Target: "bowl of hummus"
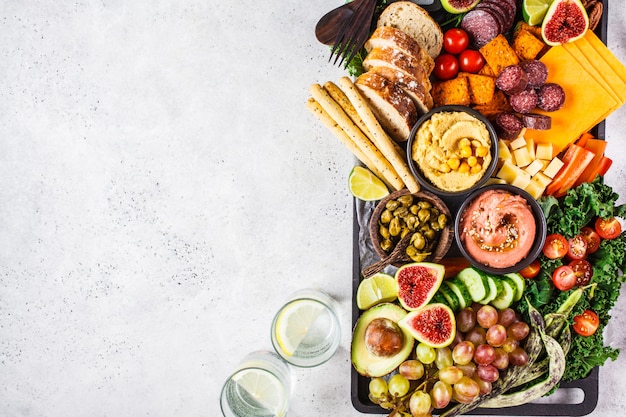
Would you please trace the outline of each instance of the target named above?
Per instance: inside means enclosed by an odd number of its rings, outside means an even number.
[[[484,184],[496,168],[498,157],[497,133],[489,121],[478,112],[466,106],[450,105],[436,108],[425,114],[415,123],[407,142],[407,158],[410,169],[420,184],[428,191],[444,196],[456,196],[467,194]]]
[[[493,184],[481,188],[473,192],[461,205],[455,219],[455,239],[461,253],[474,267],[490,273],[501,274],[517,272],[530,264],[540,254],[546,238],[546,220],[541,208],[530,194],[514,186],[502,184]]]

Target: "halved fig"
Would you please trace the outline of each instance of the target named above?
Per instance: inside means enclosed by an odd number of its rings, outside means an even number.
[[[547,11],[542,24],[542,36],[545,42],[551,46],[556,46],[577,40],[584,36],[589,28],[589,18],[586,10],[580,0],[554,0]]]
[[[477,6],[480,0],[441,0],[441,4],[446,11],[453,14],[457,14],[464,13],[472,9]]]

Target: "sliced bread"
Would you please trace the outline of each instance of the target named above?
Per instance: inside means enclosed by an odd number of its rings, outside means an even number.
[[[433,98],[430,92],[431,90],[431,84],[429,79],[419,80],[400,71],[389,67],[380,66],[371,68],[367,73],[373,73],[381,76],[403,89],[404,91],[413,101],[419,114],[423,114],[431,110],[434,105]]]
[[[418,113],[414,103],[404,91],[402,88],[382,76],[372,72],[366,72],[358,77],[355,82],[356,86],[365,99],[377,119],[388,134],[396,141],[402,142],[407,140],[411,130],[418,117]]]
[[[388,47],[399,50],[411,56],[421,63],[426,71],[430,73],[434,67],[434,60],[423,47],[410,36],[401,30],[390,26],[381,26],[376,28],[365,44],[365,48],[368,52],[377,47],[379,48]]]
[[[390,26],[399,29],[407,34],[417,41],[420,46],[426,50],[431,58],[435,59],[441,51],[443,43],[443,33],[438,23],[431,17],[427,11],[418,5],[410,1],[397,1],[392,3],[383,10],[377,22],[377,26]]]
[[[389,47],[377,47],[370,50],[363,61],[362,65],[365,71],[377,66],[383,66],[392,68],[398,70],[419,80],[429,77],[430,72],[425,69],[422,62],[407,54],[397,49]]]

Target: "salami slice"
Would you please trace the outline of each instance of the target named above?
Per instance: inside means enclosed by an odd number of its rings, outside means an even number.
[[[528,83],[528,75],[520,65],[511,65],[506,67],[501,71],[496,80],[496,86],[506,94],[511,95],[524,91],[527,87]]]
[[[541,87],[545,82],[548,74],[548,70],[545,64],[538,60],[528,60],[520,63],[520,65],[525,72],[527,73],[528,77],[528,85],[537,88]]]
[[[553,83],[546,83],[539,89],[538,96],[538,107],[543,110],[549,112],[555,111],[560,109],[563,105],[565,101],[565,93],[563,89],[559,84]]]
[[[499,137],[503,139],[513,139],[517,138],[523,129],[524,125],[521,119],[515,114],[511,112],[502,112],[497,115],[495,119],[495,126]]]
[[[503,0],[499,1],[493,0],[487,0],[496,3],[507,10],[506,14],[508,18],[506,25],[505,32],[511,29],[515,20],[515,17],[517,13],[517,5],[516,0]]]
[[[519,113],[528,113],[537,107],[538,103],[538,96],[534,88],[530,87],[523,91],[510,96],[509,98],[509,102],[513,110]]]
[[[478,49],[480,48],[496,37],[501,31],[500,25],[495,16],[484,9],[473,9],[464,16],[461,23],[461,27],[467,32],[474,46]]]
[[[485,0],[478,4],[477,9],[485,9],[488,11],[493,12],[498,19],[500,23],[501,27],[501,32],[507,32],[511,27],[513,21],[510,17],[509,12],[509,7],[505,6],[498,2],[491,0]]]
[[[522,120],[525,127],[529,129],[540,130],[549,130],[551,127],[551,118],[550,116],[534,113],[528,113],[523,115],[522,116]]]

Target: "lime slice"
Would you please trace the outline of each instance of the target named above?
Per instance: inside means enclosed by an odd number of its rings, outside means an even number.
[[[553,0],[523,0],[522,7],[522,13],[524,21],[530,25],[539,25],[541,24],[548,9]]]
[[[369,170],[363,167],[355,166],[350,173],[349,178],[349,188],[352,194],[357,198],[364,201],[374,201],[382,199],[389,194],[389,190],[385,184]]]
[[[265,370],[257,368],[249,368],[241,371],[234,375],[232,379],[238,386],[240,395],[243,401],[244,401],[253,408],[264,409],[275,415],[282,415],[281,411],[286,401],[286,392],[284,387],[276,376]]]
[[[356,298],[357,307],[362,310],[365,310],[379,303],[394,301],[397,297],[397,290],[395,280],[393,276],[383,273],[378,273],[361,281],[357,289]]]
[[[287,304],[282,310],[276,320],[275,331],[276,339],[282,351],[288,356],[292,356],[317,318],[324,311],[325,306],[316,301],[312,300],[301,299]]]

